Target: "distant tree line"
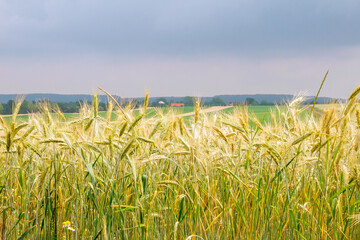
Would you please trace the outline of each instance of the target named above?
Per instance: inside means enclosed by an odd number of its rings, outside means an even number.
[[[50,108],[54,109],[58,106],[62,112],[67,113],[75,113],[79,111],[83,102],[70,102],[66,103],[62,102],[57,103],[55,102],[48,102]],[[24,114],[40,112],[41,105],[41,101],[34,101],[30,102],[25,100],[20,107],[19,114]],[[12,114],[12,109],[15,104],[15,100],[10,100],[6,103],[0,103],[0,114],[4,115],[8,115]],[[228,104],[219,97],[214,97],[202,103],[205,106],[224,106]],[[275,105],[272,103],[264,100],[260,102],[260,103],[253,98],[248,98],[242,103],[232,103],[235,105]],[[155,107],[168,106],[173,102],[168,102],[165,97],[161,97],[150,103],[150,107]],[[197,98],[189,96],[185,96],[181,102],[186,106],[193,106],[197,99]],[[122,103],[123,106],[130,105],[136,108],[143,106],[143,101],[139,100],[135,100]],[[99,111],[107,111],[107,103],[100,102],[98,107]]]
[[[274,103],[263,100],[260,102],[257,101],[253,98],[246,98],[245,102],[233,102],[233,105],[254,105],[252,106],[259,105],[274,105]],[[202,104],[205,106],[225,106],[231,103],[227,103],[219,97],[214,97],[209,100],[206,101]],[[169,105],[173,102],[167,102],[166,98],[162,97],[163,98],[158,98],[153,102],[149,105],[153,107],[165,106]],[[183,97],[183,101],[178,101],[178,103],[184,103],[185,106],[194,106],[195,101],[196,102],[197,98],[189,96]],[[142,104],[141,100],[137,105]]]
[[[55,106],[58,106],[62,112],[67,113],[72,113],[79,112],[82,103],[81,102],[77,102],[61,103],[48,102],[49,106],[53,109],[58,108]],[[40,112],[41,108],[41,102],[39,101],[34,101],[30,102],[28,101],[24,101],[21,106],[19,112],[19,114],[24,114]],[[6,103],[0,103],[0,114],[4,115],[8,115],[12,114],[12,110],[14,105],[15,105],[15,101],[14,100],[10,100]],[[107,107],[105,103],[100,102],[99,105],[99,111],[106,111]]]
[[[246,98],[245,103],[245,105],[255,105],[253,106],[260,105],[274,105],[274,103],[273,102],[269,102],[265,100],[262,100],[260,103],[253,98]]]

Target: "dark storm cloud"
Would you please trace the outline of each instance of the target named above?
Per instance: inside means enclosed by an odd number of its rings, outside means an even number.
[[[4,56],[45,55],[96,53],[115,55],[148,54],[182,55],[223,53],[228,54],[259,54],[285,51],[311,51],[315,49],[330,49],[335,47],[357,45],[360,40],[360,13],[360,1],[331,1],[327,0],[313,1],[267,1],[203,0],[163,1],[155,0],[151,1],[79,0],[34,0],[30,1],[8,0],[0,2],[0,54]]]

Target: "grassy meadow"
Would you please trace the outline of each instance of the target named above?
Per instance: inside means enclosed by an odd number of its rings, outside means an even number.
[[[268,107],[230,108],[223,111],[201,114],[199,102],[193,108],[182,111],[195,112],[194,116],[180,117],[177,109],[147,109],[146,100],[143,109],[122,108],[110,102],[109,112],[99,114],[96,95],[91,106],[85,104],[77,115],[67,116],[60,112],[53,112],[45,103],[42,107],[42,112],[19,119],[17,115],[21,102],[14,107],[13,115],[7,119],[0,117],[0,239],[229,239],[360,239],[360,155],[359,151],[360,121],[360,105],[355,101],[360,91],[360,86],[351,94],[346,105],[313,110],[301,104],[302,98],[295,99],[284,107]]]

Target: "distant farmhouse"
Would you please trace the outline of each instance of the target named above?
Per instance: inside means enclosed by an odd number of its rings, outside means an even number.
[[[171,107],[184,107],[184,103],[171,103]]]

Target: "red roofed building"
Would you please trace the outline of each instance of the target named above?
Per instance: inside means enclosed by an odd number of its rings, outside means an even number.
[[[184,103],[171,103],[171,107],[184,107]]]

